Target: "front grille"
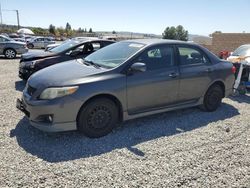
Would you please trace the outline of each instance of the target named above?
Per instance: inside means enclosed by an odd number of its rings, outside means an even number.
[[[29,85],[28,84],[27,93],[31,96],[35,93],[36,89],[37,88],[34,88]]]

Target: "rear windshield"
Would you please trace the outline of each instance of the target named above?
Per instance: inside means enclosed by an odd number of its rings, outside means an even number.
[[[250,56],[250,45],[244,45],[242,46],[241,46],[234,51],[232,55],[235,56]]]

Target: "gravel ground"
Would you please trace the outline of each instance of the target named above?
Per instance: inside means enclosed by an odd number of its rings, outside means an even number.
[[[224,99],[221,107],[215,112],[207,113],[194,108],[165,113],[126,122],[109,135],[99,139],[89,139],[76,132],[49,134],[44,133],[32,127],[22,113],[15,109],[16,98],[21,96],[21,91],[24,87],[24,83],[17,77],[18,60],[5,60],[1,58],[0,63],[0,180],[0,187],[102,187],[250,187],[250,95]]]

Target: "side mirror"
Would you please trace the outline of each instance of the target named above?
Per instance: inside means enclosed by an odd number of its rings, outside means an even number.
[[[132,65],[129,70],[130,73],[145,72],[146,70],[146,64],[144,63],[139,62],[132,64]]]

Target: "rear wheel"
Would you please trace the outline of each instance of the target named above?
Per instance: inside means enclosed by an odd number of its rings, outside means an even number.
[[[217,85],[214,85],[210,87],[206,93],[204,98],[203,105],[200,107],[204,110],[210,112],[215,111],[221,104],[223,96],[223,88],[222,90],[221,86]]]
[[[6,49],[4,52],[5,57],[9,59],[14,59],[16,56],[16,51],[14,49],[8,48],[10,49]]]
[[[104,136],[111,132],[112,130],[115,126],[118,121],[118,109],[116,105],[112,100],[105,98],[98,98],[91,101],[85,106],[81,109],[78,115],[77,122],[78,130],[82,132],[87,136],[92,138],[96,138]]]

